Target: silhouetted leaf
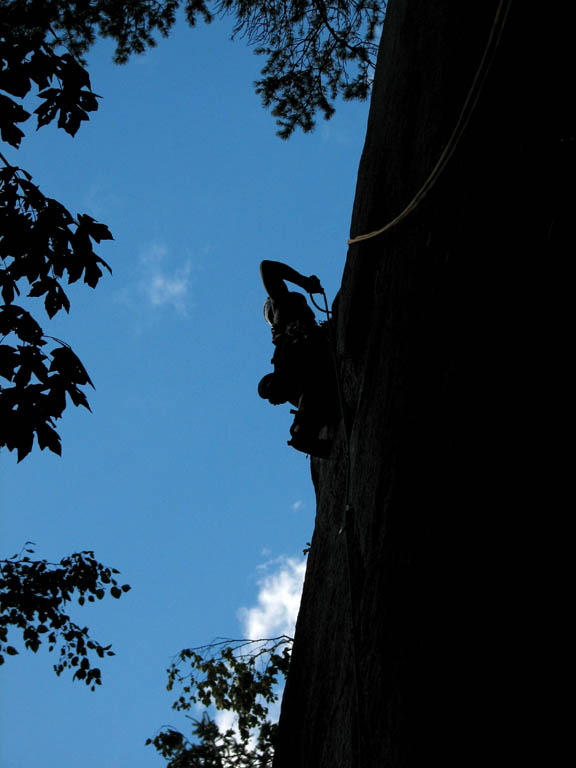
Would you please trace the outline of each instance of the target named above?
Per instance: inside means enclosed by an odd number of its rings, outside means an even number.
[[[33,284],[31,289],[28,294],[28,297],[39,297],[43,295],[50,290],[51,278],[43,278],[45,279],[38,280]]]
[[[17,448],[17,461],[20,462],[29,454],[32,449],[33,445],[34,434],[31,428],[28,428],[19,435],[18,441],[16,446]]]
[[[14,374],[14,367],[18,364],[19,356],[17,351],[14,347],[3,344],[0,347],[0,376],[2,376],[9,381],[12,381]]]
[[[113,237],[108,227],[105,225],[96,221],[90,216],[86,214],[79,214],[78,217],[79,226],[85,228],[89,235],[95,242],[99,243],[103,240],[112,240]]]
[[[30,113],[11,99],[1,94],[0,95],[0,135],[3,140],[14,147],[18,148],[24,135],[23,131],[17,127],[16,123],[20,123],[25,121],[30,117]]]
[[[51,319],[58,311],[60,311],[63,307],[68,314],[70,307],[70,303],[65,293],[57,281],[54,281],[46,295],[45,306],[48,315]]]
[[[35,50],[28,64],[28,72],[30,79],[34,81],[40,90],[47,88],[51,79],[56,73],[58,57],[48,53],[40,47]]]
[[[58,98],[60,91],[55,88],[47,88],[38,94],[39,98],[44,99],[44,103],[39,106],[34,112],[37,116],[37,128],[39,128],[50,123],[56,116],[59,109]]]
[[[82,385],[87,384],[93,385],[84,367],[79,359],[71,349],[65,345],[52,351],[52,361],[49,371],[58,371],[67,381]]]
[[[16,97],[23,98],[29,92],[31,85],[29,78],[24,67],[18,67],[6,68],[0,71],[0,89]]]
[[[27,311],[20,307],[13,304],[8,306],[0,307],[0,335],[5,336],[11,333],[15,333],[21,341],[38,346],[44,344],[42,328]]]
[[[84,282],[91,287],[95,288],[103,274],[101,270],[98,266],[96,262],[86,265],[84,275]]]
[[[61,438],[53,427],[45,423],[41,424],[38,424],[35,429],[40,449],[43,450],[46,448],[60,456],[62,452],[61,442]]]
[[[2,287],[1,291],[3,300],[6,304],[10,304],[14,301],[14,296],[20,294],[15,280],[5,271],[0,274],[0,284]]]

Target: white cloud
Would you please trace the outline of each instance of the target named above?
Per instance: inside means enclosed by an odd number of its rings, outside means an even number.
[[[169,255],[168,250],[163,244],[155,243],[149,246],[141,253],[140,258],[142,276],[139,282],[139,290],[153,308],[170,307],[181,315],[186,315],[189,304],[191,263],[189,259],[175,267],[169,264]]]
[[[230,711],[226,710],[218,710],[215,715],[214,719],[220,731],[224,733],[230,729],[234,730],[237,735],[238,731],[237,723],[238,719],[237,715]]]
[[[300,500],[296,500],[291,506],[292,512],[296,512],[300,509],[305,507],[304,501]]]
[[[243,627],[244,636],[251,639],[257,639],[277,636],[282,634],[293,635],[300,602],[306,566],[306,561],[293,558],[281,557],[261,567],[263,574],[258,581],[259,591],[256,605],[250,608],[242,608],[239,612],[239,617]]]
[[[187,272],[176,272],[171,275],[159,273],[152,275],[145,289],[149,299],[153,307],[158,307],[166,305],[172,305],[180,314],[185,313],[186,309],[186,300],[188,293],[188,276]]]

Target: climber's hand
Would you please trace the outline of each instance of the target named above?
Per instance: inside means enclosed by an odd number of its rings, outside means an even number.
[[[323,289],[321,284],[317,276],[311,275],[307,280],[307,284],[306,289],[309,294],[314,294],[323,293]]]

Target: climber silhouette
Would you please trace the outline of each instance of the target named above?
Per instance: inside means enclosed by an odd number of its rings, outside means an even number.
[[[286,282],[293,283],[310,294],[324,293],[319,279],[314,275],[306,277],[287,265],[280,262],[265,260],[260,265],[261,278],[268,296],[264,306],[264,315],[272,330],[272,340],[275,347],[272,363],[274,371],[263,377],[258,386],[259,395],[274,405],[289,402],[296,407],[294,421],[290,430],[291,438],[287,443],[296,449],[314,456],[327,457],[329,450],[329,442],[319,438],[319,432],[330,420],[334,411],[334,376],[325,329],[317,324],[314,313],[303,294],[288,289]]]

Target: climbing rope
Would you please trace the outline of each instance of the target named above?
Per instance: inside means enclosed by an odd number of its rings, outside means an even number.
[[[456,124],[450,137],[438,160],[425,182],[402,212],[380,229],[353,238],[347,241],[349,246],[375,237],[392,228],[415,210],[434,185],[446,167],[453,155],[459,143],[478,102],[484,83],[493,63],[496,51],[499,45],[511,5],[513,0],[500,0],[486,46],[478,68]]]
[[[329,321],[331,313],[328,308],[325,292],[323,290],[322,293],[325,300],[326,308],[323,308],[317,304],[314,298],[313,294],[309,294],[309,297],[312,303],[317,310],[327,315]]]

